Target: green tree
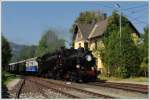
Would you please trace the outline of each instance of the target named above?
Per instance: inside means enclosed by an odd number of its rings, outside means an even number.
[[[148,31],[149,33],[148,29],[149,30],[147,26],[145,29],[144,27],[144,34],[142,40],[143,38],[143,42],[140,47],[141,52],[142,56],[141,54],[142,61],[141,65],[140,68],[141,66],[140,73],[140,74],[146,76],[144,77],[148,76],[148,41],[149,43],[148,38],[149,34]]]
[[[49,31],[45,32],[45,34],[44,34],[39,42],[39,44],[36,51],[36,55],[39,56],[43,55],[45,53],[49,52],[53,52],[62,46],[65,46],[65,41],[63,39],[59,39],[55,32],[51,30],[47,30]]]
[[[121,49],[121,54],[122,52],[121,57],[122,55],[121,59],[122,58],[121,60],[122,62],[121,61],[123,68],[124,66],[127,72],[125,73],[128,77],[131,76],[137,76],[138,74],[138,70],[140,69],[139,66],[141,62],[139,49],[138,48],[134,42],[131,36],[132,32],[128,26],[127,26],[123,28],[122,31],[121,46],[122,46]]]
[[[5,70],[5,68],[8,64],[11,59],[12,55],[11,53],[11,49],[9,45],[9,43],[5,37],[3,35],[2,37],[2,62],[3,70]]]
[[[96,22],[102,19],[102,16],[100,12],[88,11],[84,11],[86,12],[81,12],[79,16],[78,18],[77,16],[77,20],[76,18],[75,23],[83,23],[86,24],[84,23],[91,24],[94,20]]]
[[[111,34],[112,30],[114,30],[119,31],[120,27],[120,19],[119,21],[120,17],[121,16],[117,13],[118,12],[114,10],[112,13],[112,15],[108,18],[108,22],[107,29],[105,33],[106,33],[105,36],[106,38],[109,34],[110,32]],[[129,20],[124,16],[122,14],[121,19],[122,24],[121,22],[122,25],[121,26],[123,27],[129,24]],[[130,28],[129,26],[130,30],[134,31]]]
[[[23,60],[35,57],[36,46],[23,46],[25,47],[21,50],[20,55],[18,60]]]
[[[108,72],[112,75],[114,76],[126,78],[126,77],[135,76],[137,73],[139,68],[140,62],[140,58],[138,49],[134,43],[132,39],[131,35],[133,32],[132,28],[128,25],[128,20],[126,17],[122,16],[122,35],[120,39],[119,22],[119,15],[115,12],[113,12],[112,16],[109,17],[108,22],[107,31],[106,29],[105,35],[103,39],[103,42],[105,46],[106,47],[98,49],[100,56],[101,57],[103,62],[106,67]],[[120,44],[121,41],[121,46]]]
[[[105,38],[104,42],[105,48],[103,54],[104,52],[103,56],[104,58],[104,62],[106,65],[107,69],[110,74],[114,75],[114,74],[116,67],[118,67],[119,64],[120,66],[120,60],[119,62],[120,58],[119,60],[120,55],[119,52],[120,52],[119,43],[118,41],[121,39],[119,39],[119,35],[118,31],[116,31],[114,30],[109,37]]]
[[[148,31],[149,33],[149,30],[147,26],[145,29],[144,27],[144,46],[143,44],[144,48],[143,46],[144,50],[144,55],[148,60],[148,46],[149,38],[148,40],[149,35]]]

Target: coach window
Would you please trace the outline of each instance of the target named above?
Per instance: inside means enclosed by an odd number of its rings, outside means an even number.
[[[33,66],[32,60],[30,63],[30,66]]]

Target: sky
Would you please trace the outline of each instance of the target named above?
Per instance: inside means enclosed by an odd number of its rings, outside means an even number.
[[[123,2],[114,2],[110,1],[104,2],[105,1],[85,2],[56,2],[52,1],[42,2],[14,2],[16,1],[11,2],[7,1],[3,1],[2,4],[2,35],[3,35],[10,41],[18,44],[33,45],[37,45],[40,39],[44,32],[50,29],[56,30],[59,37],[64,39],[69,42],[71,41],[71,34],[73,34],[69,32],[69,30],[77,17],[79,16],[80,12],[87,11],[102,11],[106,13],[107,13],[107,17],[111,15],[113,10],[119,10],[119,8],[114,4],[118,3],[120,6],[123,15],[128,17],[128,18],[133,24],[137,29],[139,32],[143,33],[143,28],[148,25],[148,2],[133,2],[129,1]]]

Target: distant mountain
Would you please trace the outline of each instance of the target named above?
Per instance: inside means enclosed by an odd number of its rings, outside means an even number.
[[[18,60],[17,59],[19,58],[20,51],[26,46],[24,45],[22,45],[11,42],[9,42],[10,44],[10,46],[12,50],[12,54],[13,56],[11,61],[13,62]]]
[[[10,46],[12,50],[13,55],[14,54],[19,53],[22,49],[23,47],[24,49],[25,45],[21,45],[11,42],[10,41]]]
[[[13,56],[12,56],[11,62],[16,62],[19,58],[20,57],[20,54],[23,48],[26,48],[26,47],[31,47],[30,45],[20,45],[20,44],[17,44],[12,42],[9,42],[10,43],[10,46],[12,50],[12,54]],[[36,49],[36,48],[33,48]],[[35,46],[35,47],[37,47]]]

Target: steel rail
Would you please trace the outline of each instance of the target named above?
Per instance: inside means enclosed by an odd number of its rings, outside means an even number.
[[[86,94],[90,94],[91,96],[91,94],[98,97],[109,98],[116,98],[111,96],[101,94],[99,93],[89,91],[77,88],[76,87],[68,86],[61,84],[52,82],[49,80],[41,79],[40,77],[40,79],[49,83],[52,84],[65,87],[71,89],[72,89],[86,93]],[[39,78],[38,77],[38,79],[39,79]]]

